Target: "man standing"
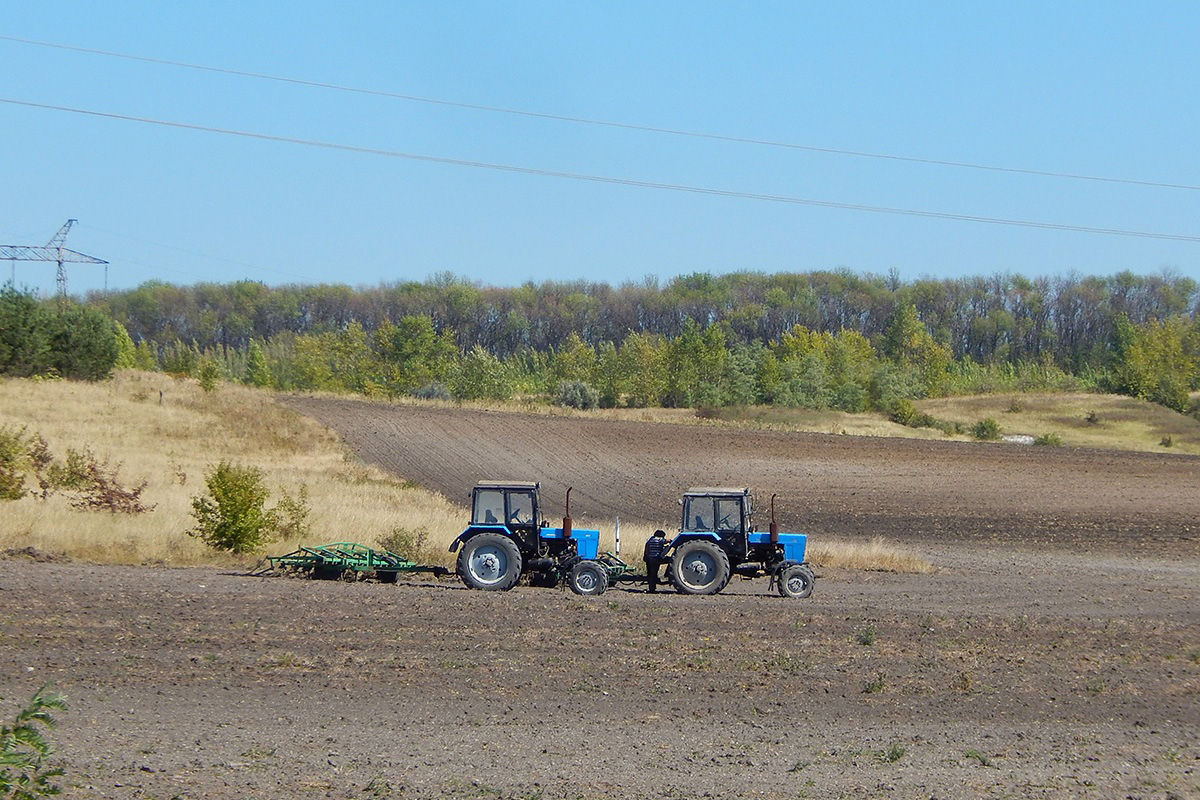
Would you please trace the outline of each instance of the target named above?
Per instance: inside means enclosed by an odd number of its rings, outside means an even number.
[[[665,560],[664,556],[668,547],[665,531],[660,529],[654,531],[653,535],[646,542],[643,553],[643,559],[647,567],[648,593],[655,593],[659,578],[659,569]]]

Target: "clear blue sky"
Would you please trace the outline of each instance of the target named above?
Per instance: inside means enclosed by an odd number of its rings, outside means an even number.
[[[712,2],[114,2],[6,3],[0,13],[3,36],[472,104],[817,147],[1200,187],[1200,5],[1193,2],[716,3]],[[693,272],[849,270],[945,277],[1012,271],[1028,275],[1152,273],[1168,268],[1200,280],[1200,243],[982,224],[579,181],[265,141],[0,103],[0,150],[4,157],[0,244],[43,244],[69,216],[80,220],[66,246],[109,260],[109,287],[128,288],[147,280],[377,285],[449,271],[493,286],[551,279],[620,282]],[[809,200],[1200,237],[1200,190],[1076,180],[841,155],[556,121],[240,77],[0,40],[1,98],[435,157]],[[52,292],[55,265],[19,263],[17,283]],[[70,268],[72,293],[103,286],[99,267]]]

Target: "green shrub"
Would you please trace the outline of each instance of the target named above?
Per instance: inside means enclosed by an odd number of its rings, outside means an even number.
[[[188,535],[198,538],[211,547],[236,553],[246,553],[258,550],[272,539],[277,529],[277,520],[275,512],[264,507],[269,493],[263,482],[263,473],[257,468],[236,466],[223,460],[206,475],[207,494],[192,497],[192,514],[197,522],[196,527],[187,531]]]
[[[559,405],[573,408],[586,410],[598,408],[600,404],[600,396],[599,391],[584,381],[576,380],[572,381],[563,381],[558,384],[555,401]]]
[[[434,381],[434,382],[413,390],[412,395],[420,399],[428,399],[448,401],[452,399],[452,395],[444,384]]]
[[[275,527],[274,534],[280,539],[299,539],[308,535],[312,529],[309,520],[310,508],[308,504],[308,493],[307,486],[302,484],[297,495],[293,496],[285,491],[273,510],[275,517]]]
[[[912,401],[906,398],[902,398],[894,402],[889,411],[889,417],[892,421],[905,426],[910,426],[917,415],[917,411]]]
[[[1035,438],[1033,444],[1037,446],[1048,446],[1059,447],[1063,445],[1063,440],[1058,434],[1050,432],[1042,435]]]
[[[1001,435],[1001,428],[998,422],[992,418],[986,418],[979,421],[972,426],[970,432],[973,438],[982,441],[992,441],[1000,439]]]
[[[29,465],[28,445],[25,428],[11,428],[3,425],[0,429],[0,500],[17,500],[25,496],[25,475]]]
[[[1170,435],[1166,435],[1161,438],[1160,442],[1160,446],[1165,448],[1169,448],[1173,446],[1173,437]]]
[[[207,357],[202,358],[197,370],[197,376],[200,387],[204,392],[208,393],[216,390],[221,376],[221,369],[214,359]]]
[[[67,710],[66,700],[61,694],[50,692],[43,686],[17,715],[12,725],[0,725],[0,798],[7,800],[31,800],[38,797],[54,796],[61,793],[61,787],[53,783],[53,779],[65,774],[61,767],[48,767],[45,763],[54,750],[45,737],[43,729],[53,728],[56,722],[51,712],[55,710]]]

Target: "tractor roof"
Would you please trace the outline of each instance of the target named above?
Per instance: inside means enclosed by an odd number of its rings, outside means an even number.
[[[750,488],[717,487],[700,487],[688,489],[683,496],[746,496],[750,494]]]
[[[474,488],[478,489],[506,489],[529,490],[535,490],[540,487],[540,483],[534,482],[510,481],[479,481]]]

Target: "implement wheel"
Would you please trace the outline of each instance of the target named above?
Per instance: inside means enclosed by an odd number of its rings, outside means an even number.
[[[702,595],[716,594],[724,588],[730,579],[731,571],[728,558],[724,551],[714,543],[703,540],[692,540],[676,548],[668,570],[669,579],[678,591],[683,594]]]
[[[608,587],[608,571],[596,561],[584,560],[576,564],[571,570],[568,576],[568,584],[573,592],[578,595],[589,596],[602,594]]]
[[[520,577],[522,569],[522,557],[515,543],[506,536],[490,533],[481,533],[467,540],[460,552],[457,561],[457,573],[469,588],[493,591],[504,591],[512,588]]]
[[[805,565],[793,565],[782,570],[776,580],[779,596],[800,599],[806,598],[811,595],[814,587],[815,577],[811,570]]]

